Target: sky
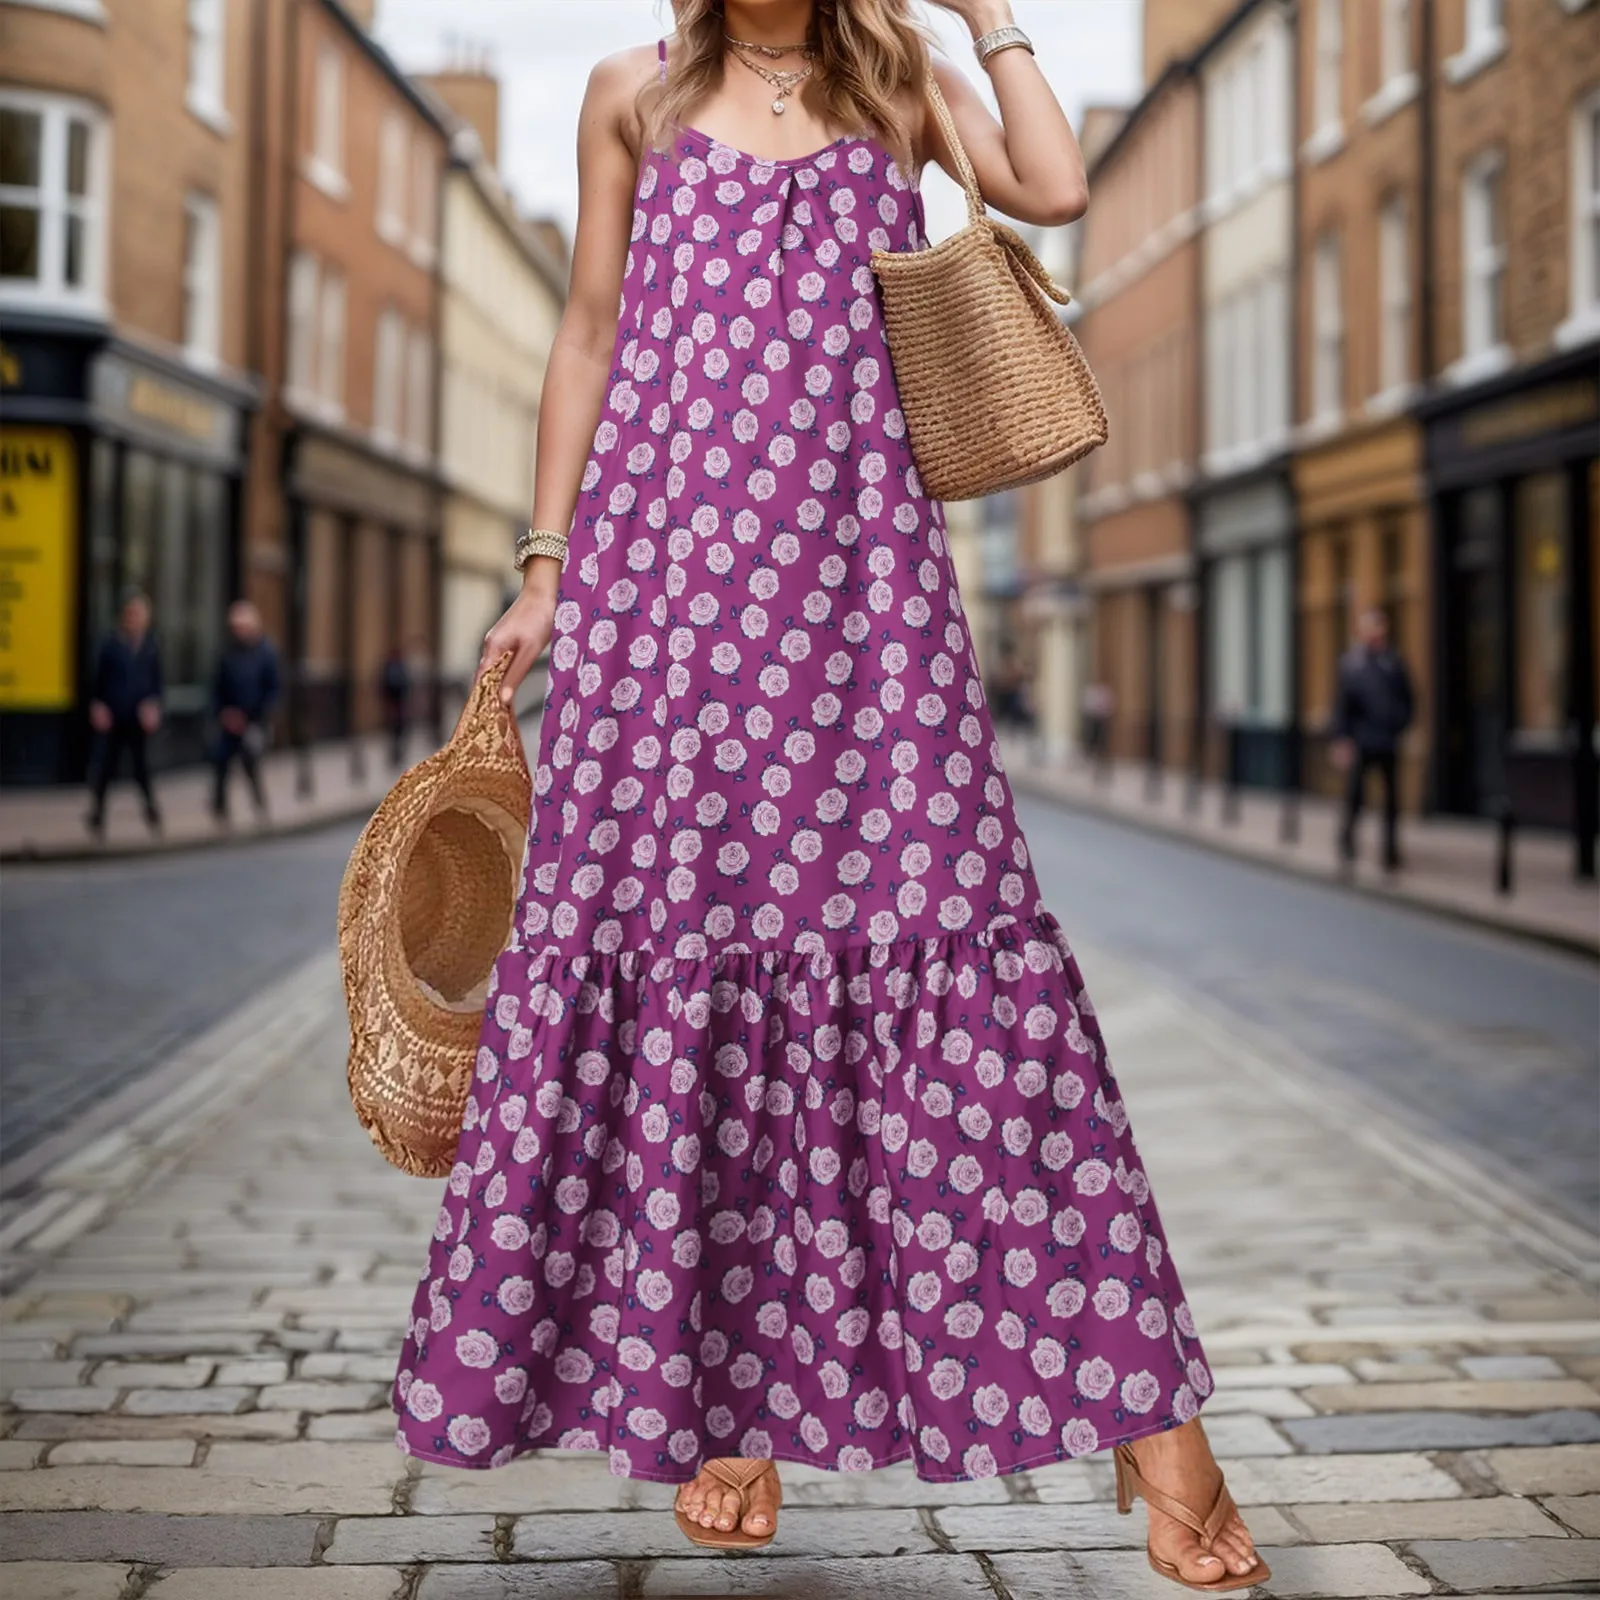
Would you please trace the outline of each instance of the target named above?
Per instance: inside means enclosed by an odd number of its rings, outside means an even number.
[[[407,72],[426,72],[446,65],[463,50],[481,54],[502,82],[501,172],[525,212],[555,216],[571,233],[577,206],[575,139],[578,111],[590,67],[600,56],[671,32],[669,0],[378,0],[375,35]],[[1139,91],[1139,0],[1012,0],[1017,22],[1031,35],[1046,76],[1076,126],[1086,102],[1133,102]],[[989,100],[986,77],[977,66],[964,23],[928,0],[914,0],[958,62]],[[940,171],[930,170],[923,181],[930,236],[939,238],[959,227],[964,218],[958,189]]]

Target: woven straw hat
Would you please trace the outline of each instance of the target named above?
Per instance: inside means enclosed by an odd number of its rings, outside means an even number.
[[[511,933],[531,810],[531,779],[515,719],[498,699],[507,657],[479,676],[448,744],[403,774],[377,808],[355,845],[341,885],[338,913],[339,948],[351,1031],[348,1076],[353,1109],[377,1147],[392,1164],[413,1175],[443,1177],[453,1164],[475,1060],[489,976]]]

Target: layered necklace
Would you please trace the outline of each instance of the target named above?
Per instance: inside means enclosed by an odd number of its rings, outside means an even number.
[[[786,101],[813,72],[814,49],[808,42],[790,45],[771,45],[742,41],[725,34],[725,39],[736,59],[767,82],[776,91],[770,107],[774,115],[782,115],[786,109]],[[801,68],[779,69],[767,66],[752,58],[758,55],[772,62],[797,53],[801,55],[805,63]]]

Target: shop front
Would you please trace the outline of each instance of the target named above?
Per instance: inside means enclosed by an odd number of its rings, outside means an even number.
[[[1433,524],[1437,605],[1434,793],[1440,810],[1469,815],[1495,815],[1505,806],[1521,824],[1574,830],[1591,861],[1596,818],[1596,709],[1600,688],[1595,636],[1600,623],[1600,564],[1596,553],[1600,433],[1600,350],[1590,346],[1475,388],[1432,400],[1422,408]]]
[[[237,571],[239,502],[253,389],[225,377],[205,376],[118,341],[43,330],[5,335],[5,416],[0,441],[0,780],[7,784],[77,782],[84,776],[88,757],[87,708],[90,675],[100,639],[115,620],[119,593],[133,585],[148,593],[165,676],[164,726],[150,746],[152,765],[170,767],[203,760],[208,732],[209,693]]]
[[[1399,751],[1402,804],[1414,812],[1424,804],[1429,752],[1430,656],[1428,645],[1430,619],[1426,505],[1422,489],[1422,439],[1414,420],[1401,416],[1311,446],[1296,456],[1293,469],[1300,528],[1298,610],[1299,719],[1302,732],[1302,781],[1306,791],[1336,798],[1348,781],[1334,759],[1332,729],[1340,661],[1354,640],[1359,614],[1368,607],[1381,607],[1389,621],[1391,642],[1407,666],[1417,699],[1417,719]]]
[[[290,686],[290,736],[300,745],[372,731],[384,724],[383,675],[390,652],[399,651],[410,670],[412,720],[439,727],[439,601],[442,585],[440,487],[431,467],[412,466],[357,439],[302,427],[289,440],[285,488],[290,520],[290,569],[295,575],[286,644]]]
[[[1197,502],[1196,541],[1200,565],[1203,651],[1200,663],[1206,713],[1205,772],[1241,788],[1288,789],[1299,784],[1299,758],[1295,710],[1293,498],[1287,477],[1277,473],[1209,493]]]

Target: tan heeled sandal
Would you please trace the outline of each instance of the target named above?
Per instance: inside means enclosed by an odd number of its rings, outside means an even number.
[[[1117,1508],[1120,1513],[1130,1514],[1135,1496],[1142,1497],[1148,1505],[1190,1528],[1197,1535],[1203,1553],[1214,1554],[1214,1541],[1237,1510],[1225,1482],[1220,1483],[1210,1511],[1203,1517],[1171,1496],[1149,1484],[1140,1473],[1131,1445],[1121,1444],[1114,1450]],[[1255,1565],[1244,1575],[1227,1573],[1212,1582],[1198,1582],[1184,1578],[1176,1565],[1157,1556],[1147,1545],[1147,1557],[1152,1568],[1160,1575],[1191,1590],[1203,1592],[1225,1592],[1252,1587],[1270,1580],[1270,1569],[1257,1552]]]
[[[704,1462],[703,1471],[737,1493],[739,1504],[734,1528],[726,1530],[705,1527],[688,1517],[675,1500],[674,1515],[680,1529],[691,1542],[705,1548],[725,1550],[758,1548],[771,1543],[776,1534],[776,1515],[781,1503],[782,1491],[774,1463],[769,1460],[749,1460],[737,1458],[714,1458]],[[776,1494],[773,1510],[773,1529],[765,1534],[750,1534],[743,1531],[742,1524],[748,1512],[750,1491],[768,1473],[772,1476]]]

